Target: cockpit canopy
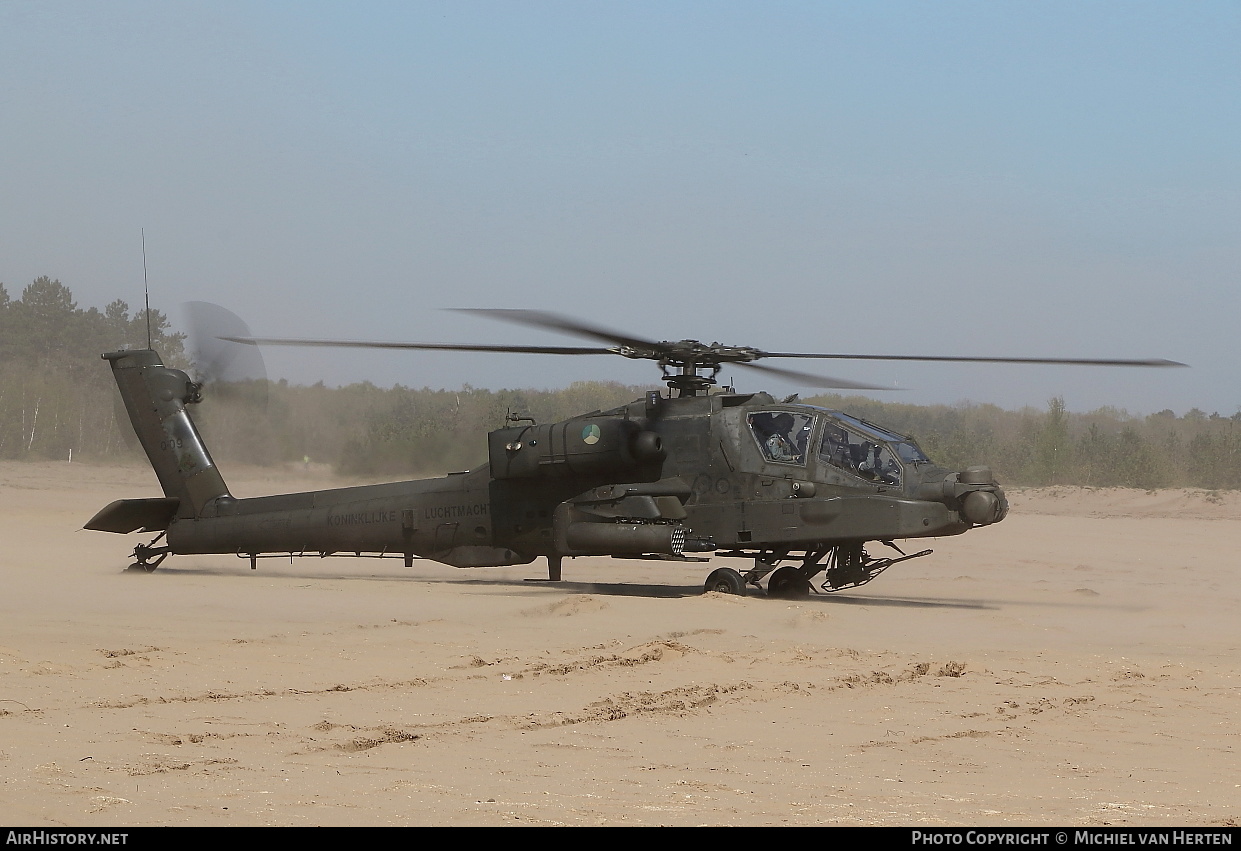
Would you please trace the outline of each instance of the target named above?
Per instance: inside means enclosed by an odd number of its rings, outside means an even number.
[[[762,411],[749,414],[747,423],[766,461],[805,467],[811,459],[869,482],[899,487],[906,466],[930,462],[911,439],[846,414],[826,409],[811,409],[820,413],[805,413],[797,411]],[[816,425],[822,422],[817,445],[814,441]]]

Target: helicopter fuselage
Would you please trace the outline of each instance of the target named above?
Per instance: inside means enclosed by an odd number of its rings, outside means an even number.
[[[255,558],[265,555],[376,554],[431,559],[461,568],[521,564],[546,556],[556,579],[562,557],[586,555],[683,559],[702,553],[750,557],[773,567],[788,558],[812,566],[833,550],[860,553],[863,542],[953,535],[1003,519],[1008,503],[986,467],[973,467],[959,473],[932,464],[911,439],[842,413],[800,404],[778,403],[768,394],[717,393],[669,398],[653,391],[630,405],[549,424],[509,425],[488,435],[488,463],[473,470],[437,478],[240,499],[230,495],[183,406],[198,399],[198,389],[182,371],[165,368],[153,351],[109,355],[136,431],[165,489],[164,499],[118,500],[91,519],[86,528],[117,532],[166,531],[167,547],[146,549],[152,555],[230,553]]]

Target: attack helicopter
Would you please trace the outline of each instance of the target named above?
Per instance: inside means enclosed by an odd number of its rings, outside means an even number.
[[[163,497],[116,500],[94,515],[84,528],[115,533],[158,532],[156,539],[134,548],[131,570],[152,572],[172,554],[232,554],[249,559],[252,570],[263,557],[373,556],[428,559],[458,568],[495,567],[546,560],[548,581],[560,581],[565,557],[604,556],[689,562],[736,558],[739,567],[717,567],[707,576],[703,590],[741,595],[764,586],[772,597],[804,598],[822,573],[825,593],[865,585],[892,565],[931,554],[930,549],[906,553],[896,541],[955,535],[1003,521],[1009,509],[1004,492],[987,465],[949,471],[926,456],[913,438],[843,412],[717,385],[724,365],[766,372],[822,389],[885,389],[757,362],[770,359],[829,359],[1163,367],[1185,365],[1167,360],[872,355],[778,352],[689,340],[656,342],[556,314],[530,310],[474,310],[475,314],[606,343],[601,347],[388,342],[221,336],[232,345],[341,347],[564,355],[612,355],[657,362],[666,386],[623,406],[548,424],[515,417],[488,434],[486,465],[437,478],[237,499],[230,492],[187,410],[203,399],[203,385],[150,349],[105,353],[128,416],[162,487]],[[877,542],[895,554],[873,557],[866,549]]]

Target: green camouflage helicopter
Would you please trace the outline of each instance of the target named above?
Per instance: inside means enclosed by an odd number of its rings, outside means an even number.
[[[132,425],[162,486],[164,497],[116,500],[96,514],[84,528],[115,533],[159,532],[154,540],[134,548],[132,570],[151,572],[171,554],[236,554],[256,567],[259,557],[370,555],[427,559],[462,568],[516,565],[546,558],[549,580],[560,581],[564,557],[589,556],[705,561],[701,554],[740,561],[741,569],[718,567],[706,579],[705,590],[742,595],[765,579],[768,596],[805,597],[821,573],[824,592],[864,585],[894,563],[930,554],[930,549],[905,555],[895,541],[953,535],[1003,520],[1009,508],[1003,491],[986,465],[955,471],[934,464],[911,438],[843,412],[717,387],[716,377],[724,364],[761,370],[825,389],[882,389],[756,363],[763,358],[856,359],[1164,367],[1184,364],[1160,360],[854,355],[775,352],[694,341],[649,341],[561,316],[527,309],[470,311],[603,342],[604,348],[305,340],[225,336],[233,344],[355,347],[571,355],[610,354],[658,362],[668,387],[623,406],[554,423],[513,420],[489,434],[486,465],[438,478],[250,498],[233,498],[186,408],[202,400],[202,385],[149,349],[105,353]],[[895,550],[895,557],[871,557],[865,546],[878,541]]]

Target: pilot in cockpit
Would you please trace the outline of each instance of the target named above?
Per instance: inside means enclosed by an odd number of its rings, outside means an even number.
[[[800,456],[787,436],[794,424],[792,416],[785,414],[781,414],[773,419],[771,425],[773,430],[764,443],[765,450],[769,458],[774,461],[795,462],[800,460]]]
[[[861,450],[860,457],[856,467],[859,474],[871,479],[880,481],[887,484],[899,484],[899,468],[891,458],[884,455],[884,449],[882,445],[867,441],[862,443],[860,447],[853,447]]]

